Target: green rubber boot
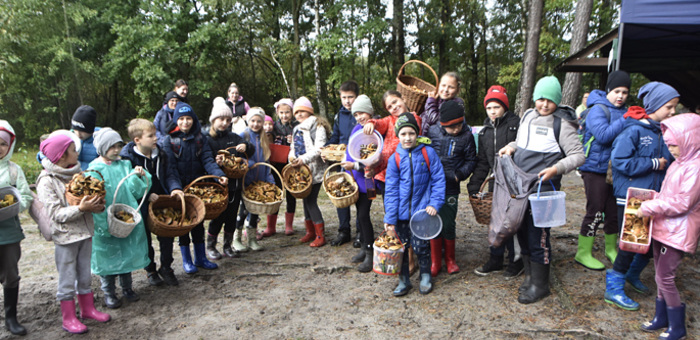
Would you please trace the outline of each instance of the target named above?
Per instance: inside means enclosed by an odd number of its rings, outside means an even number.
[[[614,234],[605,234],[605,253],[606,257],[610,260],[611,263],[614,263],[618,253],[617,249],[618,243],[618,234],[616,233]]]
[[[575,256],[575,261],[580,264],[589,269],[594,270],[601,271],[605,269],[603,263],[596,259],[592,255],[592,248],[595,238],[593,237],[579,235],[578,244],[578,250]],[[606,239],[607,241],[607,234]]]

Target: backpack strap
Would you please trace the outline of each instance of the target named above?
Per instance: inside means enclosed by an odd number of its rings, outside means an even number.
[[[423,149],[421,150],[425,160],[426,164],[428,167],[429,171],[431,170],[430,161],[427,152],[425,148],[421,148]],[[397,151],[396,153],[395,151],[395,157],[397,168],[400,168],[400,156]]]
[[[17,183],[18,176],[19,170],[19,166],[13,162],[9,160],[9,164],[10,184],[11,186],[16,187]]]

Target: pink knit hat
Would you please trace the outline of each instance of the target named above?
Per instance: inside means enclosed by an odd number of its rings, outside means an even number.
[[[70,144],[74,143],[73,139],[68,136],[61,134],[56,135],[52,136],[40,143],[40,148],[41,152],[53,163],[56,164],[61,158],[64,155]]]
[[[265,118],[265,122],[269,121],[270,122],[274,122],[274,121],[271,116],[266,115]]]
[[[288,98],[283,98],[274,104],[275,110],[277,110],[280,105],[287,105],[291,108],[293,108],[294,104],[292,100]]]
[[[294,102],[293,111],[294,115],[298,111],[304,111],[308,112],[313,115],[314,113],[313,107],[311,102],[307,97],[303,96],[299,98]]]

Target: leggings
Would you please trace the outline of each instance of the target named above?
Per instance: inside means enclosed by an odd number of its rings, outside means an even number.
[[[633,252],[629,252],[621,249],[618,250],[618,254],[613,265],[613,269],[619,273],[626,274],[629,269],[631,264],[636,256],[640,256],[649,259],[651,259],[653,255],[653,245],[646,254],[638,254]],[[620,234],[622,233],[623,221],[625,206],[618,206],[617,217],[618,225]]]
[[[18,265],[21,255],[21,251],[20,242],[10,244],[0,245],[0,282],[4,288],[14,288],[18,287],[20,279]]]
[[[618,231],[618,216],[617,212],[616,199],[613,193],[613,186],[605,182],[606,174],[600,174],[591,172],[581,171],[587,199],[586,208],[586,214],[583,219],[580,230],[580,236],[595,237],[598,226],[602,223],[604,224],[604,230],[605,234],[616,234]]]
[[[230,234],[235,231],[237,220],[237,216],[239,212],[239,208],[241,205],[241,197],[242,191],[239,190],[229,192],[232,197],[229,198],[229,203],[225,211],[215,219],[210,222],[208,232],[211,236],[217,236],[220,232],[223,225],[224,232]]]
[[[402,243],[404,243],[405,250],[403,254],[403,259],[401,271],[401,275],[408,277],[409,275],[409,248],[413,247],[414,253],[418,256],[419,269],[421,274],[430,273],[431,259],[430,241],[417,238],[412,233],[409,225],[409,221],[398,220],[395,226],[395,231]]]
[[[657,293],[659,299],[665,300],[668,307],[677,307],[681,306],[681,301],[679,292],[675,284],[676,271],[683,257],[683,251],[673,248],[654,239],[652,240],[656,275]]]
[[[372,203],[372,200],[368,199],[367,194],[360,192],[358,200],[355,204],[357,212],[357,216],[361,233],[362,239],[362,245],[367,249],[371,249],[374,241],[374,232],[372,222],[371,223],[370,211]]]
[[[179,237],[178,242],[180,247],[189,247],[190,243],[190,234],[192,235],[192,243],[197,244],[204,243],[204,223],[202,222],[191,230],[190,233],[184,235]]]
[[[550,228],[539,228],[534,226],[534,223],[531,208],[528,206],[524,219],[517,233],[518,241],[521,247],[521,255],[530,255],[530,261],[546,265],[550,264],[551,258]]]
[[[258,214],[252,214],[248,212],[243,202],[241,202],[238,217],[236,224],[236,229],[242,229],[246,218],[249,217],[249,224],[248,228],[257,229],[259,218]]]
[[[289,213],[295,213],[296,209],[296,198],[288,191],[286,191],[286,212]],[[282,184],[277,176],[273,176],[275,180],[275,183],[278,187],[282,187]],[[277,170],[281,173],[282,172],[282,168],[278,168]],[[272,215],[276,215],[280,212],[279,211],[274,214]]]
[[[322,184],[318,183],[312,185],[312,189],[310,195],[303,199],[304,216],[306,220],[312,220],[314,224],[323,224],[324,222],[323,217],[317,202],[320,189]]]

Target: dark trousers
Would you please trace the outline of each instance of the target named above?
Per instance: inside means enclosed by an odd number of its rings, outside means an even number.
[[[629,269],[632,262],[635,256],[642,256],[649,259],[653,258],[653,247],[649,247],[649,251],[645,254],[640,254],[632,252],[625,251],[621,249],[618,250],[618,254],[613,265],[613,269],[619,273],[626,274]],[[619,231],[621,236],[623,226],[622,226],[624,215],[625,206],[617,206],[617,216]]]
[[[257,228],[259,220],[259,216],[256,214],[251,214],[245,207],[245,203],[241,202],[239,210],[238,217],[236,223],[236,228],[241,229],[245,223],[245,219],[249,217],[249,224],[248,228],[258,229]],[[255,237],[255,232],[252,236]]]
[[[296,209],[296,198],[288,191],[286,191],[286,212],[289,213],[295,213]],[[273,176],[275,181],[275,183],[278,187],[282,188],[283,186],[281,182],[279,177],[275,176]],[[284,164],[280,165],[281,164],[274,164],[274,166],[281,174],[284,167]],[[280,212],[278,210],[278,212],[274,214],[276,215]]]
[[[585,192],[587,198],[586,209],[586,213],[583,219],[580,230],[580,235],[591,237],[595,236],[596,230],[602,222],[604,225],[604,230],[605,234],[615,234],[618,230],[618,221],[616,199],[613,193],[613,186],[605,182],[606,174],[601,174],[582,171],[582,177],[584,182]]]
[[[398,220],[396,226],[396,233],[403,244],[405,249],[403,256],[401,275],[405,275],[408,276],[409,264],[409,247],[412,247],[418,259],[420,271],[421,274],[430,273],[431,259],[430,240],[423,240],[413,236],[409,225],[409,221],[404,221]]]
[[[190,234],[192,235],[192,243],[196,244],[200,243],[204,243],[204,234],[205,232],[204,227],[204,223],[202,222],[191,230],[190,233],[180,236],[178,240],[179,246],[184,247],[189,247],[190,243]]]
[[[241,190],[238,190],[230,192],[230,198],[229,203],[225,211],[215,219],[210,222],[208,230],[208,233],[213,236],[217,236],[220,232],[223,226],[225,233],[234,233],[236,227],[237,217],[239,210],[241,199]]]
[[[532,215],[532,211],[529,206],[520,228],[517,233],[518,241],[521,248],[521,255],[530,255],[530,261],[546,265],[551,263],[550,228],[541,228],[535,227]]]
[[[2,284],[4,288],[9,289],[18,287],[20,278],[18,267],[18,263],[21,257],[21,251],[20,242],[10,244],[0,245],[0,284]]]
[[[170,268],[173,261],[173,248],[174,238],[170,237],[164,237],[156,236],[160,246],[160,257],[161,267]],[[144,269],[148,272],[154,272],[157,268],[155,261],[155,251],[152,245],[153,236],[151,232],[144,221],[144,226],[146,230],[147,243],[148,249],[148,255],[150,262]],[[148,216],[148,204],[144,204],[141,209],[141,216]]]
[[[370,216],[370,211],[372,203],[372,200],[368,199],[367,194],[365,193],[359,193],[359,197],[357,202],[355,204],[357,211],[357,215],[358,223],[362,237],[362,246],[370,249],[374,241],[374,232],[373,227]]]
[[[324,222],[323,217],[317,202],[320,189],[322,184],[318,183],[312,185],[311,193],[305,198],[303,200],[304,215],[306,220],[312,220],[314,224],[323,224]]]
[[[516,253],[514,243],[515,245],[515,240],[516,236],[509,238],[498,247],[490,247],[490,252],[491,256],[496,257],[503,258],[503,257],[507,248],[508,251],[508,258],[511,263],[515,262],[515,257]]]

